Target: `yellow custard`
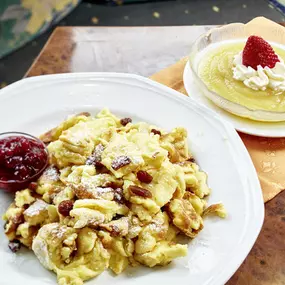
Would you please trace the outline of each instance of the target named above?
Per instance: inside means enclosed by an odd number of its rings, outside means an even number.
[[[263,91],[259,90],[259,91],[254,90],[244,85],[244,83],[233,78],[233,64],[234,56],[243,50],[245,43],[243,42],[233,42],[221,45],[214,49],[211,49],[203,55],[198,67],[198,75],[208,88],[210,90],[230,101],[246,107],[252,110],[260,110],[278,112],[285,112],[285,92],[272,90],[268,88]],[[278,56],[285,61],[285,50],[278,47],[272,46]]]

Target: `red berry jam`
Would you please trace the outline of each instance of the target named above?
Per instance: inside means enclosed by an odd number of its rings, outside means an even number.
[[[15,191],[25,187],[34,179],[38,178],[41,173],[47,165],[48,155],[44,144],[38,139],[28,135],[22,135],[14,133],[8,133],[0,135],[0,188],[2,188]]]

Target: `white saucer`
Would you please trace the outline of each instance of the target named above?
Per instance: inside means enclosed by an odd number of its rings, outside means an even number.
[[[223,118],[233,125],[234,128],[239,131],[245,133],[258,136],[271,137],[285,137],[285,122],[274,122],[270,123],[254,121],[249,119],[239,117],[221,109],[204,96],[202,92],[196,84],[188,61],[184,70],[183,78],[184,86],[188,94],[191,98],[216,112]]]

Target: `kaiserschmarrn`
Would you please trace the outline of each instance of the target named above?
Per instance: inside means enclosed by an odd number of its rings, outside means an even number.
[[[177,243],[177,236],[181,234],[193,239],[203,228],[203,216],[210,213],[225,217],[225,212],[221,203],[207,207],[206,197],[211,193],[207,183],[207,176],[196,163],[188,147],[186,129],[178,127],[169,132],[144,122],[132,123],[130,118],[120,119],[105,108],[96,117],[83,113],[70,117],[55,128],[40,137],[47,144],[50,164],[36,183],[31,183],[29,188],[16,192],[14,201],[4,215],[6,235],[11,242],[18,242],[33,250],[43,267],[56,272],[59,285],[81,285],[85,281],[98,275],[109,268],[118,275],[129,266],[144,265],[150,267],[166,265],[174,259],[187,255],[187,245]]]

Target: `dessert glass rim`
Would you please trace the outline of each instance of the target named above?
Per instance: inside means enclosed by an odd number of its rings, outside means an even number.
[[[200,77],[198,73],[198,68],[200,61],[200,59],[197,64],[196,56],[211,45],[221,43],[219,42],[234,40],[246,40],[251,35],[255,34],[264,38],[269,42],[272,42],[279,46],[282,45],[285,49],[285,44],[272,40],[272,38],[267,40],[265,35],[269,30],[273,30],[275,26],[274,25],[280,25],[266,19],[265,20],[272,25],[268,24],[268,28],[263,35],[262,31],[253,32],[254,27],[257,27],[257,22],[265,18],[258,17],[246,24],[242,23],[232,23],[222,26],[214,27],[198,37],[191,46],[190,53],[188,57],[190,68],[196,83],[204,95],[219,107],[237,116],[247,118],[258,121],[262,121],[270,123],[285,121],[285,112],[278,112],[259,109],[252,109],[243,105],[236,103],[225,98],[216,92],[209,89],[208,87]],[[285,28],[280,26],[284,31],[284,39],[285,37]]]

